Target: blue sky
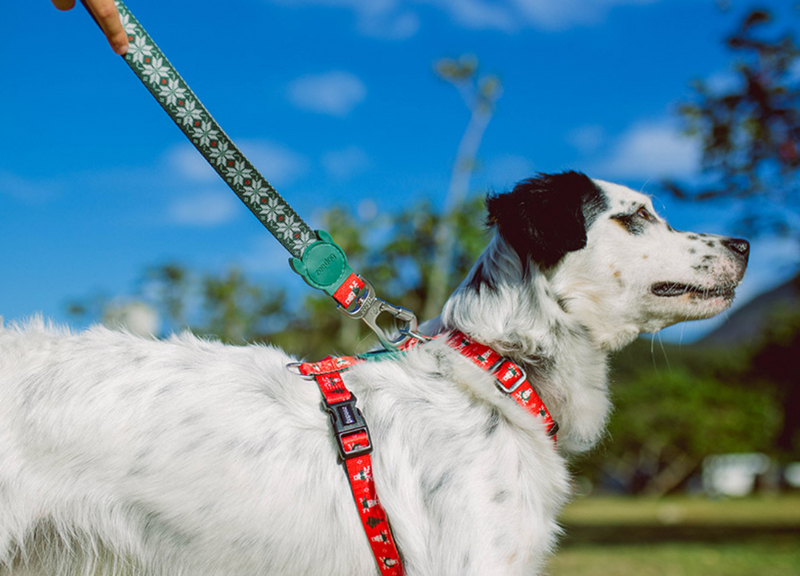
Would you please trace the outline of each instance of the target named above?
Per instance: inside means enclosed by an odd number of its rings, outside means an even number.
[[[469,114],[453,88],[435,77],[431,67],[437,58],[475,54],[484,72],[498,74],[504,89],[479,151],[480,169],[471,182],[474,190],[501,190],[536,171],[584,170],[587,174],[644,189],[666,175],[690,180],[697,175],[699,155],[696,145],[680,136],[674,110],[695,78],[730,81],[730,57],[720,42],[749,3],[732,0],[727,14],[712,0],[248,0],[207,1],[129,0],[129,7],[229,135],[276,188],[312,226],[323,208],[342,203],[356,210],[375,205],[383,213],[424,197],[443,201],[454,155]],[[288,269],[284,252],[203,161],[122,61],[112,51],[82,8],[61,14],[46,0],[8,0],[0,23],[0,47],[4,54],[0,84],[0,246],[0,314],[10,321],[38,313],[66,322],[65,302],[97,294],[130,294],[145,267],[173,260],[214,272],[238,264],[262,284],[307,289]],[[751,270],[740,293],[740,302],[790,276],[800,264],[794,245],[764,238],[754,243]],[[664,196],[655,203],[677,228],[727,233],[732,219],[722,208],[683,206]],[[667,338],[693,337],[703,324],[670,331]],[[789,1],[760,1],[786,15]],[[797,11],[781,20],[783,27],[798,25]]]

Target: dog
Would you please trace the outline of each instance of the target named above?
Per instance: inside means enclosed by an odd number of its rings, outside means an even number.
[[[608,356],[637,337],[681,321],[712,317],[729,307],[747,266],[749,245],[746,240],[676,231],[656,214],[649,197],[622,186],[568,172],[534,177],[487,198],[488,220],[496,234],[437,318],[422,325],[428,336],[458,330],[520,364],[559,426],[556,444],[543,425],[499,390],[492,376],[437,338],[386,360],[361,363],[343,374],[372,431],[374,481],[409,576],[538,575],[561,533],[556,516],[571,493],[566,457],[588,450],[602,437],[610,406],[606,373]],[[316,385],[286,369],[296,359],[265,345],[234,347],[184,334],[159,342],[96,326],[78,334],[35,320],[0,328],[0,574],[117,574],[219,576],[312,575],[339,576],[378,575],[334,442]]]

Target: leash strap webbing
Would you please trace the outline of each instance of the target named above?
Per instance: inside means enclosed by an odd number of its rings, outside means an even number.
[[[313,287],[324,291],[340,305],[340,310],[350,317],[364,320],[387,348],[397,349],[411,339],[417,327],[417,320],[412,311],[388,303],[376,297],[372,286],[352,270],[343,251],[325,231],[313,231],[247,159],[220,127],[153,40],[121,0],[115,0],[122,24],[128,36],[129,48],[124,60],[174,122],[241,200],[292,256],[290,262],[291,268]],[[403,323],[399,337],[389,336],[377,323],[377,317],[385,311]]]
[[[115,0],[121,19],[129,40],[129,49],[124,59],[170,117],[234,192],[259,220],[294,257],[300,259],[308,246],[317,241],[317,235],[296,213],[282,197],[247,159],[224,132],[124,3],[119,0]]]

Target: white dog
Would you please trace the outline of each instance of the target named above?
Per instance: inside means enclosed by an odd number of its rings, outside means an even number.
[[[498,389],[492,377],[438,339],[393,359],[360,364],[343,374],[371,429],[375,480],[408,576],[537,575],[560,531],[555,518],[570,492],[565,455],[589,449],[602,436],[609,409],[606,379],[607,356],[637,337],[680,321],[710,317],[729,307],[746,267],[749,247],[745,240],[678,232],[656,215],[646,195],[572,172],[538,176],[487,200],[490,221],[498,233],[428,331],[439,333],[457,329],[519,363],[559,425],[557,447],[542,424]],[[157,342],[97,327],[77,335],[36,322],[0,329],[0,574],[94,575],[103,572],[205,576],[374,575],[378,573],[341,465],[316,385],[285,368],[295,359],[266,346],[233,347],[184,335]]]

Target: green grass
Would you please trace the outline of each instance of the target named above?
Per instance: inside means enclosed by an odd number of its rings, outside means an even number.
[[[561,519],[567,533],[555,557],[548,565],[547,574],[554,576],[800,576],[800,496],[776,498],[758,498],[714,501],[705,499],[675,498],[659,500],[596,498],[580,499],[567,508]]]

